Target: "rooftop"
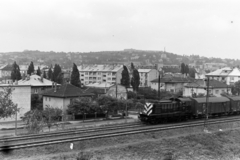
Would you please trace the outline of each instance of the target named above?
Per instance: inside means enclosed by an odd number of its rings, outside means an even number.
[[[169,76],[171,77],[166,77],[160,78],[160,82],[163,83],[163,82],[166,83],[184,83],[191,82],[195,79],[189,77],[185,78],[183,77],[179,77]],[[158,82],[158,78],[151,81],[152,82],[158,83]]]
[[[229,67],[225,67],[214,71],[207,74],[205,75],[208,76],[226,76],[230,74],[228,73],[231,73],[233,69]]]
[[[85,91],[77,87],[70,84],[64,84],[64,85],[54,88],[43,93],[43,96],[56,97],[64,98],[71,97],[88,96],[92,96],[95,94],[89,93],[83,92]]]
[[[80,65],[82,66],[78,66],[78,70],[81,71],[94,71],[92,72],[97,71],[103,71],[110,72],[108,71],[115,72],[116,72],[123,68],[123,66],[121,65]]]
[[[26,77],[23,81],[23,79],[18,81],[18,85],[24,85],[39,86],[52,86],[52,84],[53,82],[47,79],[43,78],[39,77],[41,76],[36,75],[32,75],[28,77]]]
[[[141,73],[147,73],[151,71],[153,69],[138,69],[138,72]]]
[[[6,64],[2,66],[1,65],[0,70],[11,71],[13,70],[11,69],[13,69],[11,64]]]
[[[185,86],[185,87],[192,88],[205,88],[206,86],[205,81],[201,79],[196,79],[195,81],[186,85]],[[209,87],[212,88],[227,88],[228,86],[228,85],[224,83],[217,80],[209,80]]]
[[[91,87],[104,88],[108,88],[114,85],[115,84],[111,84],[106,82],[104,83],[105,82],[101,83],[93,83],[85,85],[87,87]]]

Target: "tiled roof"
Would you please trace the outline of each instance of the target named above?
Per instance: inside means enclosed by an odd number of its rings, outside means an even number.
[[[231,74],[232,68],[228,67],[224,67],[224,68],[219,69],[215,71],[211,72],[205,75],[208,76],[227,76],[230,72]]]
[[[11,69],[13,69],[11,64],[7,64],[5,65],[1,67],[0,66],[0,70],[11,71],[13,70]]]
[[[188,77],[189,78],[177,77],[162,77],[164,78],[160,78],[160,82],[163,83],[184,83],[191,82],[195,79]],[[158,78],[151,81],[152,82],[158,83],[156,82],[158,82]]]
[[[101,83],[91,83],[84,86],[88,87],[92,87],[105,88],[105,87],[108,88],[114,85],[115,84],[111,84],[106,82],[104,83],[105,82]]]
[[[57,87],[56,92],[55,89],[52,89],[47,91],[43,93],[43,96],[56,97],[65,98],[70,97],[87,96],[93,96],[93,94],[92,93],[88,93],[84,92],[85,91],[77,87],[70,84],[67,84]]]
[[[23,80],[19,80],[18,83],[18,85],[24,85],[39,86],[52,86],[52,84],[53,82],[49,80],[44,78],[41,80],[41,77],[37,75],[32,75],[28,78],[30,78],[29,80],[27,77]]]
[[[90,72],[93,71],[91,72],[97,71],[95,72],[100,71],[104,71],[109,72],[107,71],[116,72],[122,68],[124,67],[121,65],[86,65],[88,66],[81,65],[83,66],[78,66],[78,70],[81,71],[86,71]]]
[[[138,69],[138,72],[141,73],[147,73],[151,71],[153,69]]]
[[[86,89],[85,92],[85,93],[89,93],[100,94],[104,94],[108,91],[107,87],[105,91],[105,88],[94,88],[90,87]]]
[[[185,87],[192,88],[205,88],[206,86],[205,81],[201,79],[198,79],[193,82],[186,85]],[[228,85],[222,82],[215,80],[209,80],[209,87],[212,88],[227,88],[228,86]]]

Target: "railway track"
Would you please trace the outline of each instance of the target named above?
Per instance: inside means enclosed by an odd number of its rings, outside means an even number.
[[[80,134],[78,135],[89,134],[104,131],[109,131],[119,129],[124,129],[128,128],[137,127],[143,126],[143,124],[139,122],[140,123],[132,122],[134,123],[122,124],[109,125],[102,127],[84,128],[76,129],[72,130],[68,130],[55,132],[35,134],[29,135],[25,135],[13,137],[5,138],[0,138],[0,145],[4,143],[8,143],[20,141],[26,141],[40,139],[53,138],[66,136],[71,135],[69,136],[73,135]]]
[[[93,132],[90,134],[77,134],[79,135],[74,134],[74,136],[62,137],[56,137],[56,136],[46,140],[39,140],[31,142],[26,142],[27,138],[25,139],[26,141],[22,140],[24,141],[20,143],[14,143],[1,146],[0,147],[0,151],[12,150],[16,149],[32,147],[36,147],[41,146],[54,144],[65,143],[69,143],[77,141],[88,140],[111,137],[121,136],[135,134],[151,132],[160,131],[190,127],[203,126],[204,122],[205,121],[201,120],[200,121],[180,123],[181,124],[170,124],[164,125],[142,126],[134,127],[136,128],[131,127],[123,129],[123,127],[118,129],[114,129],[106,130],[106,129],[101,132]],[[232,117],[234,118],[218,119],[212,119],[208,120],[208,124],[214,124],[232,122],[236,121],[240,121],[240,118]]]

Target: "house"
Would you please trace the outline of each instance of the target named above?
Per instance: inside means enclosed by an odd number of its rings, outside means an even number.
[[[184,88],[183,92],[183,96],[190,97],[194,96],[192,95],[197,95],[201,94],[206,95],[206,90],[207,84],[206,86],[206,81],[199,79],[195,80],[195,81],[185,85]],[[226,84],[217,80],[212,79],[210,80],[209,81],[209,94],[218,97],[222,96],[221,95],[221,93],[230,93],[231,92],[231,88]]]
[[[183,91],[185,85],[193,81],[193,79],[189,77],[183,78],[185,77],[180,77],[168,76],[170,77],[166,77],[160,78],[160,90],[170,91],[171,92],[176,93],[180,91]],[[157,90],[158,90],[158,78],[151,81],[151,88]]]
[[[214,79],[225,83],[228,85],[234,85],[234,83],[240,80],[240,72],[239,68],[235,67],[236,68],[224,67],[226,68],[222,68],[214,71],[207,74],[205,75],[208,77],[210,77],[210,79]]]
[[[195,73],[195,79],[204,79],[206,74],[205,70],[199,68],[195,68],[196,72]]]
[[[31,87],[31,93],[34,94],[40,94],[44,92],[45,90],[50,89],[53,87],[53,82],[49,80],[44,78],[37,75],[30,75],[32,76],[28,76],[23,79],[18,81],[18,85],[30,85]]]
[[[91,93],[95,94],[95,97],[99,97],[106,94],[107,92],[110,88],[111,87],[115,85],[110,83],[104,82],[106,83],[92,83],[84,86],[89,87],[84,91],[87,93]]]
[[[70,84],[65,84],[61,86],[59,86],[55,85],[54,88],[51,89],[46,91],[42,94],[43,96],[43,108],[47,107],[48,106],[56,108],[62,109],[65,114],[68,106],[72,101],[74,99],[80,97],[91,97],[95,94],[90,93],[86,93],[81,89],[77,87]]]
[[[207,70],[213,71],[219,69],[226,67],[227,67],[227,64],[223,63],[205,63],[204,65],[204,69]]]
[[[116,82],[119,83],[122,77],[121,72],[122,74],[123,66],[121,65],[117,65],[85,65],[78,66],[78,68],[80,75],[80,79],[82,84],[85,85],[92,83],[101,83],[105,82],[115,84]]]
[[[13,69],[11,64],[6,64],[0,67],[0,79],[1,83],[8,84],[12,84],[11,74],[12,70]]]
[[[150,82],[158,77],[159,73],[158,72],[156,69],[138,69],[139,74],[140,78],[140,83],[139,87],[150,87]]]
[[[125,86],[121,85],[117,84],[119,85],[114,85],[109,88],[106,94],[107,95],[111,96],[112,97],[120,99],[125,99],[126,101],[127,97],[127,90]]]
[[[13,103],[17,104],[18,109],[19,107],[19,112],[17,114],[17,120],[19,120],[23,117],[25,113],[31,110],[31,86],[29,85],[6,84],[0,84],[0,91],[2,91],[5,89],[3,88],[9,87],[13,88],[12,95],[11,95]],[[12,115],[14,116],[8,118],[2,119],[0,119],[0,122],[13,121],[15,121],[16,119],[16,115]]]

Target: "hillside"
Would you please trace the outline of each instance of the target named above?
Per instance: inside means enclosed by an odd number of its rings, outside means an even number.
[[[64,68],[68,68],[72,67],[72,63],[76,63],[78,65],[83,64],[81,63],[88,64],[93,64],[114,63],[131,62],[140,63],[144,65],[149,64],[154,64],[158,63],[166,65],[179,65],[182,63],[189,64],[194,63],[198,65],[202,65],[204,63],[208,63],[212,62],[217,63],[225,63],[229,66],[237,66],[240,64],[240,60],[230,59],[212,58],[202,57],[198,55],[193,55],[189,56],[183,55],[179,55],[172,53],[160,51],[150,51],[130,49],[126,49],[121,51],[111,51],[89,52],[52,52],[54,51],[45,52],[36,50],[36,51],[27,50],[20,52],[14,52],[0,53],[0,64],[8,63],[12,63],[15,61],[19,64],[29,64],[30,61],[33,61],[34,63],[43,64],[49,65],[57,63],[64,67]]]

